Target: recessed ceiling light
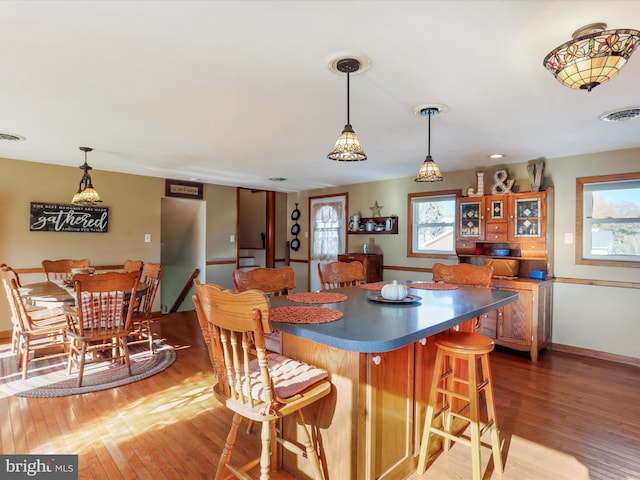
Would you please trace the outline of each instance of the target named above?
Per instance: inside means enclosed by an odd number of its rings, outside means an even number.
[[[500,159],[506,156],[503,154],[495,153],[497,154],[491,154],[487,156],[488,158],[493,159]]]
[[[286,179],[288,178],[280,177],[270,177],[269,180],[275,182],[280,182],[288,180]]]
[[[616,122],[630,120],[636,118],[640,115],[640,107],[633,107],[607,112],[599,116],[599,118],[604,121],[611,122]]]
[[[16,141],[20,141],[25,140],[25,137],[20,136],[6,133],[0,133],[0,140]]]

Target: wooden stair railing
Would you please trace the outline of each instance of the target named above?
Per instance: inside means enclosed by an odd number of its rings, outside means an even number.
[[[199,275],[200,271],[197,267],[189,278],[170,310],[170,313],[174,313],[178,311],[178,309],[186,297],[189,291],[193,286],[193,282],[195,278]]]

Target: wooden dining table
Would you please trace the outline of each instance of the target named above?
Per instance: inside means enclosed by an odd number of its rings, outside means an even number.
[[[436,349],[432,339],[435,334],[517,300],[518,292],[485,288],[456,286],[445,290],[409,289],[409,293],[415,301],[392,302],[380,301],[380,293],[357,286],[330,290],[345,295],[345,301],[312,306],[338,311],[342,314],[338,320],[321,323],[306,323],[304,318],[298,318],[293,322],[272,322],[272,327],[282,333],[282,354],[327,369],[334,387],[328,397],[304,410],[309,424],[317,426],[318,443],[327,480],[355,479],[362,480],[407,478],[415,471]],[[294,456],[283,453],[282,467],[297,477],[311,477],[304,463],[298,462]],[[278,308],[307,307],[311,305],[291,301],[286,296],[270,297],[271,317],[278,319]],[[285,437],[297,438],[296,423],[285,420],[282,425]]]
[[[46,281],[27,284],[23,285],[20,289],[22,296],[28,301],[36,305],[40,304],[44,305],[63,304],[67,304],[71,305],[75,304],[75,294],[72,286],[66,286],[63,282],[55,281]],[[136,288],[136,298],[140,298],[145,293],[148,288],[147,284],[143,282],[139,282]]]

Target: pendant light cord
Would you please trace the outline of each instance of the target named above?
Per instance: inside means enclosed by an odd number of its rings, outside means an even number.
[[[347,124],[350,125],[350,73],[351,72],[347,71]]]
[[[430,158],[430,137],[431,121],[431,117],[432,113],[431,110],[429,110],[428,115],[428,155]]]

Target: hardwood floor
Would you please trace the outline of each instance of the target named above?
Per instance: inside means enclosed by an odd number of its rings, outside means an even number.
[[[211,368],[194,312],[166,315],[156,327],[158,333],[177,349],[178,359],[165,372],[136,383],[110,390],[76,396],[48,399],[15,397],[0,393],[0,452],[5,453],[79,453],[79,479],[207,479],[213,477],[231,418],[230,414],[213,399],[210,389],[212,382]],[[504,442],[503,455],[506,459],[504,476],[494,475],[490,466],[484,477],[506,480],[611,480],[640,480],[640,368],[563,353],[543,351],[538,364],[531,363],[527,356],[512,351],[496,350],[491,357],[500,430]],[[450,451],[439,455],[423,476],[412,475],[410,479],[470,479],[470,451],[462,445],[455,445]],[[241,432],[234,455],[251,456],[257,452],[257,443],[251,435]],[[272,479],[292,479],[286,472],[277,472]],[[482,456],[486,466],[490,456],[488,447]],[[256,470],[251,478],[259,478]]]

